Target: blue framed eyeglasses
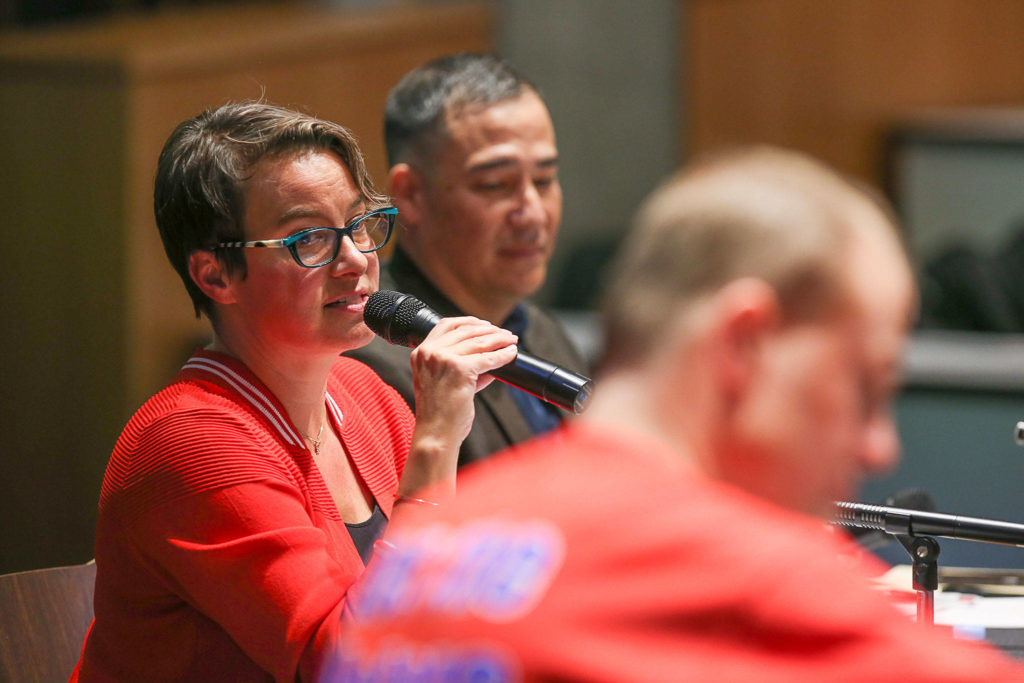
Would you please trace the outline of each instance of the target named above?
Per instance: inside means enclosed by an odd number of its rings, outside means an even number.
[[[369,212],[355,219],[343,228],[326,227],[308,228],[282,239],[219,243],[213,248],[276,248],[287,247],[296,263],[305,268],[315,268],[327,265],[335,260],[340,250],[342,237],[348,236],[360,252],[365,253],[375,252],[387,244],[390,238],[398,211],[396,207],[386,207]]]

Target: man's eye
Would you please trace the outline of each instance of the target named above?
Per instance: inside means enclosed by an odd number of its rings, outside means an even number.
[[[889,407],[896,392],[895,383],[888,381],[877,381],[866,377],[861,380],[861,391],[862,409],[866,417],[871,417],[885,411]]]
[[[514,182],[497,180],[495,181],[482,181],[477,183],[476,187],[478,191],[487,192],[503,192],[512,190],[514,187]]]

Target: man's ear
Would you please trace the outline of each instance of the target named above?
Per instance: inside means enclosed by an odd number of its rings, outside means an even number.
[[[189,254],[189,274],[196,286],[213,301],[220,304],[234,303],[233,290],[231,286],[233,281],[226,269],[225,265],[212,250],[197,249]]]
[[[424,180],[421,174],[407,163],[398,163],[390,169],[388,177],[388,193],[394,204],[399,210],[399,216],[402,222],[406,227],[419,225],[421,217],[426,209],[425,204]]]
[[[734,397],[740,396],[755,378],[763,363],[766,344],[782,324],[781,307],[776,291],[766,282],[757,278],[743,278],[727,284],[714,297],[714,334],[715,364],[721,389],[727,396]]]

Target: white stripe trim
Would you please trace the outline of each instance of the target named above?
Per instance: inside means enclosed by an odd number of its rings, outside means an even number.
[[[333,414],[335,423],[339,426],[339,430],[342,426],[344,417],[342,412],[337,404],[330,394],[326,394],[327,403]]]
[[[278,430],[284,440],[291,445],[299,446],[303,444],[301,437],[294,431],[287,419],[283,417],[271,401],[258,389],[229,367],[219,362],[199,357],[193,357],[184,365],[185,369],[192,369],[203,370],[222,378],[235,389],[238,394],[249,401],[257,410],[267,417]]]

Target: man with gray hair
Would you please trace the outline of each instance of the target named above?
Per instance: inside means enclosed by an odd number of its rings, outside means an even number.
[[[584,375],[587,365],[556,320],[526,299],[543,285],[561,219],[562,203],[554,129],[546,107],[536,88],[504,60],[488,54],[463,53],[439,58],[408,73],[389,94],[385,115],[385,136],[389,163],[388,192],[400,213],[399,241],[380,286],[413,295],[444,316],[471,315],[504,327],[518,335],[520,349]],[[460,451],[459,465],[485,458],[492,453],[558,426],[566,414],[523,391],[497,382],[476,395],[474,424]],[[413,406],[413,387],[408,350],[377,340],[349,355],[368,364]]]
[[[983,645],[958,642],[899,613],[866,580],[882,568],[856,555],[851,541],[823,523],[835,500],[851,496],[861,476],[892,467],[899,454],[889,403],[896,389],[902,349],[917,305],[911,270],[889,209],[874,194],[803,155],[761,148],[714,157],[683,172],[655,193],[643,207],[613,269],[604,300],[606,352],[589,410],[567,428],[525,444],[462,474],[455,503],[432,511],[410,510],[388,537],[389,546],[349,604],[360,623],[337,660],[357,680],[420,679],[665,681],[963,681],[1024,679],[1024,671]]]

